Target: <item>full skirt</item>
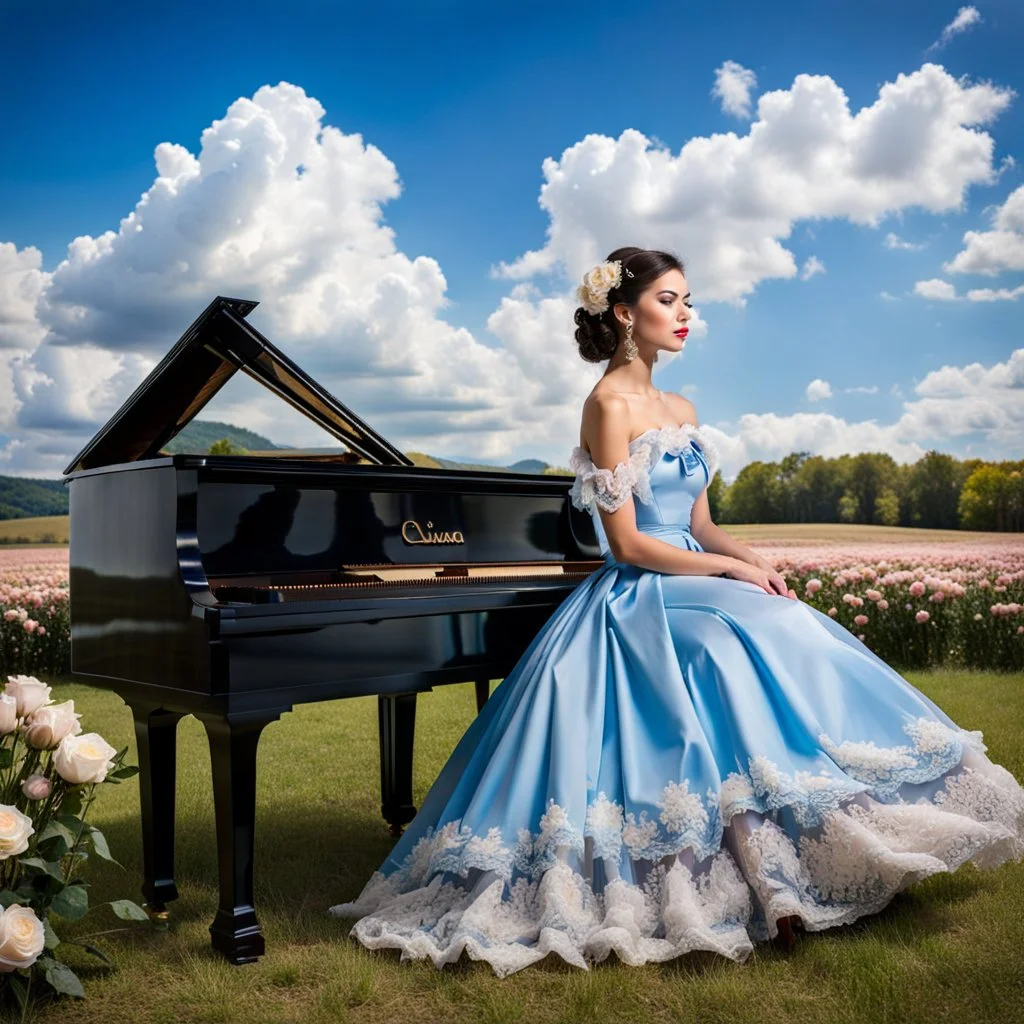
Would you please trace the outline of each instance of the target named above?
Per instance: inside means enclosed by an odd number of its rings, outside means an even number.
[[[981,869],[1024,858],[1024,790],[1009,771],[989,759],[981,732],[963,729],[840,624],[810,606],[731,578],[662,574],[610,561],[567,596],[469,726],[400,840],[354,901],[329,908],[338,917],[358,918],[349,933],[368,948],[399,948],[403,959],[428,958],[439,968],[466,953],[506,977],[553,952],[580,969],[614,954],[629,966],[664,961],[700,948],[743,962],[756,944],[776,935],[778,918],[797,914],[808,932],[839,926],[879,910],[908,885],[971,861]]]

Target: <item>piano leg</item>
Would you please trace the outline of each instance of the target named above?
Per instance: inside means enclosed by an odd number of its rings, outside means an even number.
[[[176,727],[183,714],[147,704],[131,703],[138,751],[143,859],[143,892],[147,910],[152,917],[166,917],[166,904],[178,898],[174,875],[176,769]]]
[[[475,681],[475,693],[478,715],[489,697],[490,693],[490,679],[479,679]]]
[[[265,952],[265,942],[254,908],[253,889],[256,759],[259,737],[264,726],[280,717],[279,711],[258,719],[232,722],[220,716],[200,716],[207,731],[211,756],[217,836],[219,880],[219,908],[210,929],[213,947],[224,954],[232,964],[255,962]]]
[[[416,693],[392,695],[378,695],[379,727],[381,770],[382,815],[389,825],[391,835],[400,837],[403,827],[417,814],[412,799],[412,768],[416,702]]]

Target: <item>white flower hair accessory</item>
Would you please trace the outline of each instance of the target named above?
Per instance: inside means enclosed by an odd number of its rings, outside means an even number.
[[[602,262],[593,268],[583,277],[583,283],[577,288],[577,296],[582,306],[588,314],[595,315],[602,313],[609,308],[608,294],[611,288],[620,286],[622,280],[623,268],[620,260]],[[625,273],[630,277],[635,276],[626,268]]]

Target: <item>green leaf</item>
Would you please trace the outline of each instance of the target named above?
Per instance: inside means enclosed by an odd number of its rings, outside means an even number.
[[[26,980],[13,971],[6,975],[7,981],[17,1000],[19,1008],[24,1016],[28,993],[28,989]]]
[[[13,762],[13,752],[11,748],[4,746],[0,748],[0,768],[9,768]]]
[[[29,902],[33,905],[48,906],[54,897],[65,888],[66,883],[63,878],[56,878],[50,873],[25,874],[25,882],[16,890],[23,902]]]
[[[53,949],[62,942],[54,930],[48,918],[44,917],[42,921],[44,932],[46,949]]]
[[[0,906],[4,909],[16,903],[20,902],[25,898],[17,893],[10,890],[2,890],[0,893]]]
[[[123,868],[123,867],[111,854],[106,839],[101,831],[93,826],[89,826],[88,831],[96,854],[100,857]]]
[[[125,766],[108,773],[106,777],[106,781],[117,780],[119,781],[125,779],[130,778],[138,774],[139,770],[138,766]]]
[[[22,866],[33,868],[58,880],[63,882],[63,876],[59,862],[47,861],[40,857],[25,857],[17,859]]]
[[[54,897],[50,909],[55,913],[69,920],[75,920],[84,916],[88,911],[88,894],[84,885],[69,885]]]
[[[61,814],[57,817],[62,818],[66,815],[74,817],[80,813],[82,806],[82,795],[79,787],[66,790],[61,802],[60,806]]]
[[[149,917],[145,910],[137,904],[130,900],[124,899],[111,901],[110,904],[116,916],[124,920],[148,921]]]
[[[47,968],[45,974],[46,981],[60,994],[84,999],[85,993],[80,981],[71,969],[61,962],[54,960]]]
[[[58,835],[52,835],[44,839],[39,841],[37,845],[37,852],[42,860],[52,862],[58,862],[70,852],[68,845],[64,839]]]
[[[43,843],[54,838],[59,838],[63,840],[68,850],[73,846],[75,839],[75,832],[58,817],[50,820],[38,836],[38,843]],[[77,818],[72,820],[77,822]]]

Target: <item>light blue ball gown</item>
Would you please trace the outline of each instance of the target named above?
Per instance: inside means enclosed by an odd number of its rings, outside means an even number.
[[[358,918],[349,933],[368,948],[400,948],[403,959],[428,958],[439,968],[466,953],[508,976],[553,952],[581,969],[614,953],[629,966],[666,960],[699,948],[743,962],[756,943],[777,935],[777,918],[798,914],[808,932],[831,928],[878,911],[910,884],[970,861],[982,869],[1024,858],[1024,790],[1009,771],[988,759],[981,732],[965,730],[842,626],[811,606],[729,577],[663,574],[613,560],[598,512],[634,500],[638,530],[684,549],[703,551],[689,529],[691,507],[718,468],[716,447],[701,426],[650,429],[629,443],[630,459],[611,470],[596,467],[582,447],[573,449],[571,500],[592,514],[605,562],[562,602],[466,731],[407,829],[356,900],[329,908],[337,917]]]

